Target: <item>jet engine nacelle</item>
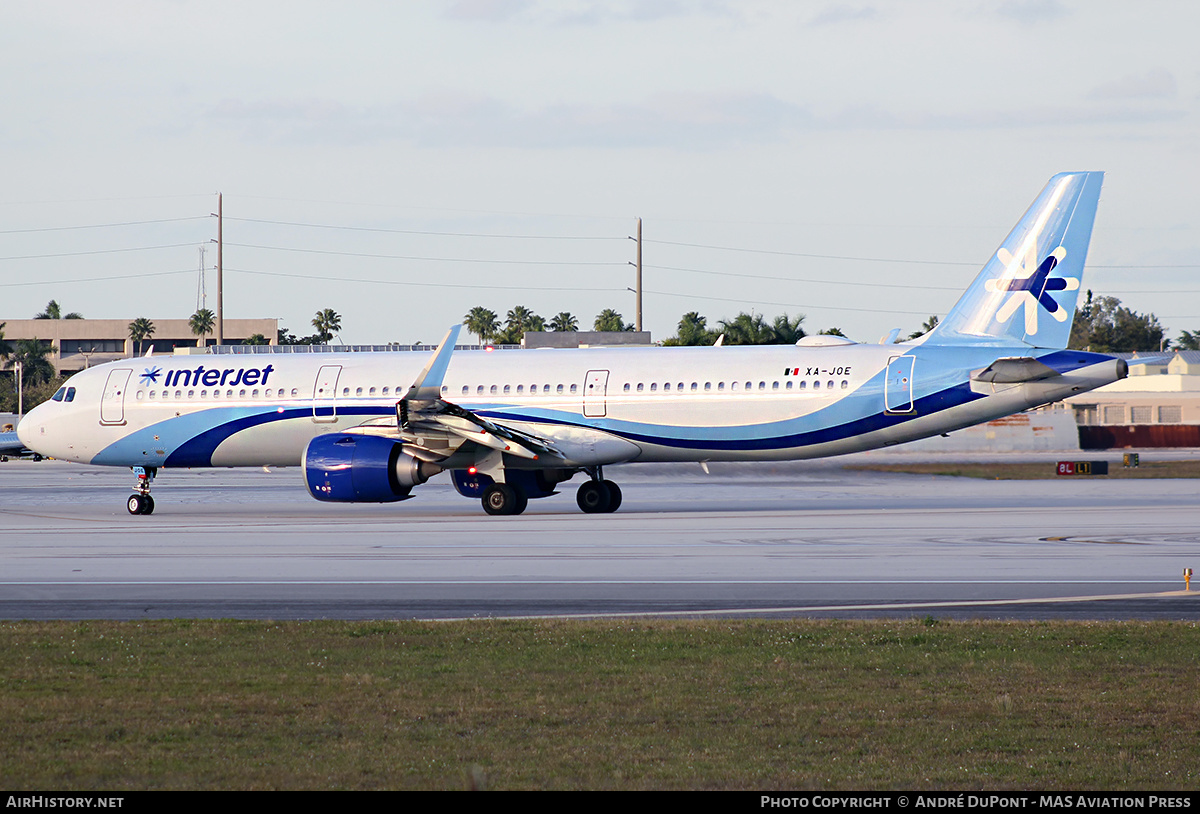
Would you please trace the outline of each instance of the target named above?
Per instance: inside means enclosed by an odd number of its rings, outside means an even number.
[[[505,481],[510,485],[521,489],[526,498],[534,499],[558,494],[554,488],[557,484],[570,479],[575,474],[575,470],[561,469],[529,470],[509,469],[505,471]],[[467,470],[453,470],[451,474],[453,484],[460,495],[465,497],[480,498],[488,487],[494,483],[493,477],[480,473],[474,473]]]
[[[393,502],[408,499],[411,488],[424,482],[441,470],[436,465],[421,461],[405,452],[401,442],[376,436],[339,433],[333,433],[315,437],[307,446],[303,461],[305,482],[310,494],[318,500],[337,502]]]

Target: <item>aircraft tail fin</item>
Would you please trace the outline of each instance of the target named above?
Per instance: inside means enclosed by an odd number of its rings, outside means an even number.
[[[1101,171],[1055,174],[949,314],[924,338],[924,344],[947,345],[957,344],[1018,345],[1047,348],[1065,348],[1069,338],[1103,179]]]

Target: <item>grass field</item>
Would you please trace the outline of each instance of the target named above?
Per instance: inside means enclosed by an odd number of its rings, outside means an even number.
[[[1200,779],[1199,625],[1188,623],[945,623],[929,618],[921,621],[330,622],[293,623],[206,621],[0,623],[0,786],[11,790],[250,789],[831,789],[876,788],[1195,789]]]
[[[844,466],[848,470],[951,476],[1005,480],[1059,479],[1063,480],[1200,478],[1200,461],[1176,461],[1144,462],[1137,468],[1123,468],[1119,459],[1114,462],[1110,460],[1108,476],[1090,475],[1058,476],[1055,462],[1025,463],[971,463],[967,462],[871,464],[857,464]],[[1080,453],[1063,453],[1062,460],[1074,461],[1105,460],[1103,456]]]

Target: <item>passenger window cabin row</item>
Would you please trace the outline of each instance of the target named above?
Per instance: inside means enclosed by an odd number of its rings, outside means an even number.
[[[623,383],[621,393],[703,393],[833,390],[839,387],[839,383],[834,380],[796,380],[782,382],[750,381],[720,382],[651,382]],[[135,398],[139,400],[164,401],[204,399],[211,400],[300,398],[299,388],[233,389],[193,389],[138,390]],[[461,385],[461,396],[503,395],[508,396],[579,394],[579,384],[561,384]],[[390,387],[342,387],[340,398],[382,397],[397,398],[406,390],[398,385],[394,390]],[[848,389],[850,381],[844,379],[840,382],[840,390]],[[64,398],[65,388],[55,394],[55,401]],[[447,396],[452,388],[443,385],[442,393]],[[74,397],[73,387],[69,399]]]

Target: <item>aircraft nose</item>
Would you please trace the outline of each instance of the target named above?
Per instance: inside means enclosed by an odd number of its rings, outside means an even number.
[[[42,424],[38,413],[44,409],[39,405],[22,417],[16,428],[17,437],[25,447],[36,451],[36,443],[42,435]]]

